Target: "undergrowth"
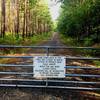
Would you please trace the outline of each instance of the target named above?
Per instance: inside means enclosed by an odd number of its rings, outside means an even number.
[[[31,37],[25,37],[24,39],[20,36],[21,37],[16,37],[8,33],[4,38],[0,38],[0,44],[5,45],[34,45],[42,41],[47,40],[50,38],[51,34],[51,32],[48,33],[36,34],[35,34]]]
[[[80,47],[93,47],[100,48],[100,44],[96,44],[92,45],[93,43],[94,42],[90,39],[86,38],[84,40],[80,41],[75,38],[69,37],[65,35],[61,34],[60,33],[61,42],[67,46]],[[77,55],[78,54],[82,56],[89,57],[100,57],[100,52],[99,48],[98,50],[84,49],[74,49],[74,51]],[[98,60],[94,60],[93,62],[96,67],[100,67],[100,61]]]
[[[49,39],[51,36],[51,32],[47,33],[44,33],[35,35],[32,37],[28,37],[23,39],[20,35],[20,37],[15,37],[12,35],[8,33],[4,38],[0,38],[0,45],[13,45],[22,46],[20,45],[25,46],[33,46],[38,44]],[[9,54],[7,53],[11,54],[18,53],[23,53],[27,51],[26,47],[25,49],[23,48],[11,48],[13,49],[7,48],[0,48],[0,54]]]

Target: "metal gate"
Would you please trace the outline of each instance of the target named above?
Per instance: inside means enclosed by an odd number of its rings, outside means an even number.
[[[100,62],[100,58],[84,57],[78,57],[66,56],[66,65],[62,67],[65,68],[66,72],[65,74],[65,78],[55,78],[37,79],[33,77],[34,73],[33,72],[34,68],[33,66],[33,62],[25,64],[25,62],[21,64],[0,64],[0,69],[1,67],[5,69],[5,67],[9,69],[11,67],[15,69],[20,69],[20,71],[16,71],[8,70],[0,71],[0,86],[3,87],[28,87],[45,88],[67,89],[78,90],[85,90],[96,91],[100,91],[100,73],[98,75],[97,73],[93,74],[89,74],[88,71],[91,70],[95,70],[100,72],[100,68],[100,67],[94,67],[96,66],[91,67],[87,66],[77,66],[67,65],[68,61],[69,62],[72,60],[99,60]],[[73,50],[94,50],[100,52],[100,48],[84,47],[74,47],[56,46],[14,46],[4,45],[0,45],[0,50],[3,49],[8,48],[12,49],[19,48],[32,48],[32,50],[35,49],[37,50],[38,49],[42,50],[43,48],[45,51],[44,56],[50,56],[51,54],[50,49],[52,52],[52,50],[56,52],[56,50],[62,50],[60,49],[68,50],[66,49]],[[13,59],[11,58],[24,59],[22,60],[26,61],[26,59],[33,59],[34,56],[15,56],[0,55],[0,59]],[[85,70],[83,71],[87,73],[82,74],[78,74],[76,73],[75,72],[76,69]],[[69,72],[66,71],[72,68],[74,73],[73,73]],[[27,69],[23,73],[23,68]],[[79,80],[78,77],[82,79],[83,80]],[[93,79],[93,81],[90,80]],[[88,77],[88,81],[87,79]]]

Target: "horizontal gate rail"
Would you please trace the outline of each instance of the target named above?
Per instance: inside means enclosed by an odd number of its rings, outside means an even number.
[[[75,90],[79,90],[92,91],[100,91],[100,88],[92,88],[78,87],[72,87],[58,86],[47,86],[43,85],[45,86],[41,85],[43,86],[39,85],[23,85],[9,84],[0,84],[0,87],[15,87],[28,88],[45,88],[58,89],[66,89]]]
[[[63,68],[72,69],[89,69],[100,70],[100,67],[90,66],[92,67],[86,66],[66,66]],[[33,67],[33,65],[28,65],[30,64],[26,65],[28,64],[23,65],[13,64],[0,64],[0,67]]]
[[[77,60],[100,60],[100,58],[95,58],[83,57],[66,57],[66,59]]]
[[[0,72],[0,74],[4,74],[7,75],[5,74],[10,75],[33,75],[33,73],[21,72]]]
[[[100,58],[93,58],[81,57],[66,57],[66,59],[73,60],[100,60]],[[0,56],[0,58],[34,58],[34,56]]]
[[[74,81],[60,80],[48,80],[48,82],[53,82],[60,83],[58,82],[63,83],[69,83],[82,84],[90,84],[94,85],[95,84],[99,85],[100,83],[100,82],[94,82],[90,81],[92,82],[82,81]],[[33,79],[35,80],[29,79],[31,80],[27,79],[13,79],[7,78],[9,79],[1,78],[0,77],[0,81],[20,81],[24,82],[22,81],[29,82],[47,82],[47,80],[37,80]]]
[[[48,82],[50,84],[47,85],[41,84],[43,85],[38,85],[35,83],[39,82],[37,83],[41,82],[39,83],[44,82],[46,83],[44,84],[46,84],[47,80],[34,80],[20,79],[1,79],[1,81],[7,81],[7,82],[11,81],[12,83],[8,84],[9,83],[5,84],[7,83],[2,84],[1,82],[0,86],[5,87],[9,87],[7,86],[12,87],[24,87],[28,88],[26,87],[30,88],[28,87],[41,88],[49,88],[64,89],[79,90],[86,90],[91,91],[89,90],[94,91],[100,91],[100,88],[96,88],[90,87],[92,88],[88,87],[90,88],[84,87],[79,87],[78,88],[78,84],[87,85],[99,85],[100,83],[100,82],[90,82],[76,81],[70,81],[56,80],[48,80]],[[66,85],[67,86],[63,86],[62,87],[63,83],[66,84],[64,83],[68,84],[66,83],[71,84],[76,84],[77,86],[77,87],[71,85],[69,86]],[[50,83],[54,83],[59,85],[56,86],[52,84],[51,86]],[[17,82],[17,84],[14,83],[13,85],[13,80],[15,82]],[[36,84],[34,85],[32,85],[32,82]],[[62,83],[62,85],[60,84]]]
[[[66,77],[93,77],[100,78],[100,75],[95,75],[91,74],[93,75],[87,74],[65,74]]]
[[[25,59],[29,58],[33,58],[33,56],[0,56],[0,58],[27,58]]]
[[[100,78],[100,75],[95,75],[83,74],[65,74],[66,77],[93,77]],[[0,74],[4,74],[17,75],[33,75],[33,73],[20,72],[0,72]]]
[[[0,64],[0,67],[33,67],[33,65],[21,65],[9,64]]]
[[[65,68],[70,69],[89,69],[100,70],[100,67],[92,66],[91,67],[87,66],[65,66]]]
[[[28,48],[41,49],[39,48],[48,49],[46,48],[51,49],[85,49],[90,50],[88,49],[93,50],[100,50],[100,48],[90,47],[73,47],[59,46],[22,46],[8,45],[0,45],[0,48]]]

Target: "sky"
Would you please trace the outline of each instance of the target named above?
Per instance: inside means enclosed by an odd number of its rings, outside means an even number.
[[[60,6],[61,4],[60,3],[56,3],[55,0],[48,0],[48,4],[50,11],[53,21],[54,21],[58,18],[59,14]]]

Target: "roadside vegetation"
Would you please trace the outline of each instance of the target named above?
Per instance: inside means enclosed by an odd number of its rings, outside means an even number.
[[[59,0],[62,1],[61,9],[60,11],[60,15],[58,19],[58,24],[57,28],[59,33],[60,33],[60,37],[62,42],[63,43],[68,46],[87,47],[93,47],[100,48],[100,16],[100,1],[98,0],[63,0]],[[100,57],[100,50],[75,50],[73,51],[77,54],[83,55],[87,57],[94,57],[92,56]],[[95,64],[98,67],[100,67],[100,61],[95,61],[91,63]]]
[[[53,27],[53,23],[51,17],[48,6],[45,1],[46,0],[1,0],[0,3],[1,4],[0,11],[0,40],[0,44],[15,45],[34,45],[37,41],[40,42],[45,39],[49,37],[50,33],[51,32]]]
[[[73,45],[77,45],[75,44],[82,46],[91,46],[95,45],[100,47],[100,33],[99,35],[100,29],[100,1],[98,0],[63,0],[61,7],[60,16],[58,19],[58,30],[62,35],[63,33],[63,38],[65,43]]]
[[[5,37],[0,39],[0,44],[5,45],[34,45],[46,40],[47,40],[51,37],[52,33],[53,32],[47,32],[49,33],[36,34],[31,37],[26,37],[24,41],[22,37],[20,37],[17,39],[15,38],[17,37],[15,37],[9,33],[8,34],[7,33]]]
[[[38,44],[44,41],[49,39],[50,38],[52,34],[51,35],[53,28],[53,24],[49,9],[47,3],[46,4],[45,0],[0,0],[1,7],[0,8],[0,45],[34,45]],[[27,50],[25,49],[11,49],[7,48],[7,49],[0,48],[0,54],[5,54],[9,53],[12,54],[17,52],[17,50],[20,54],[20,52],[24,52]]]

